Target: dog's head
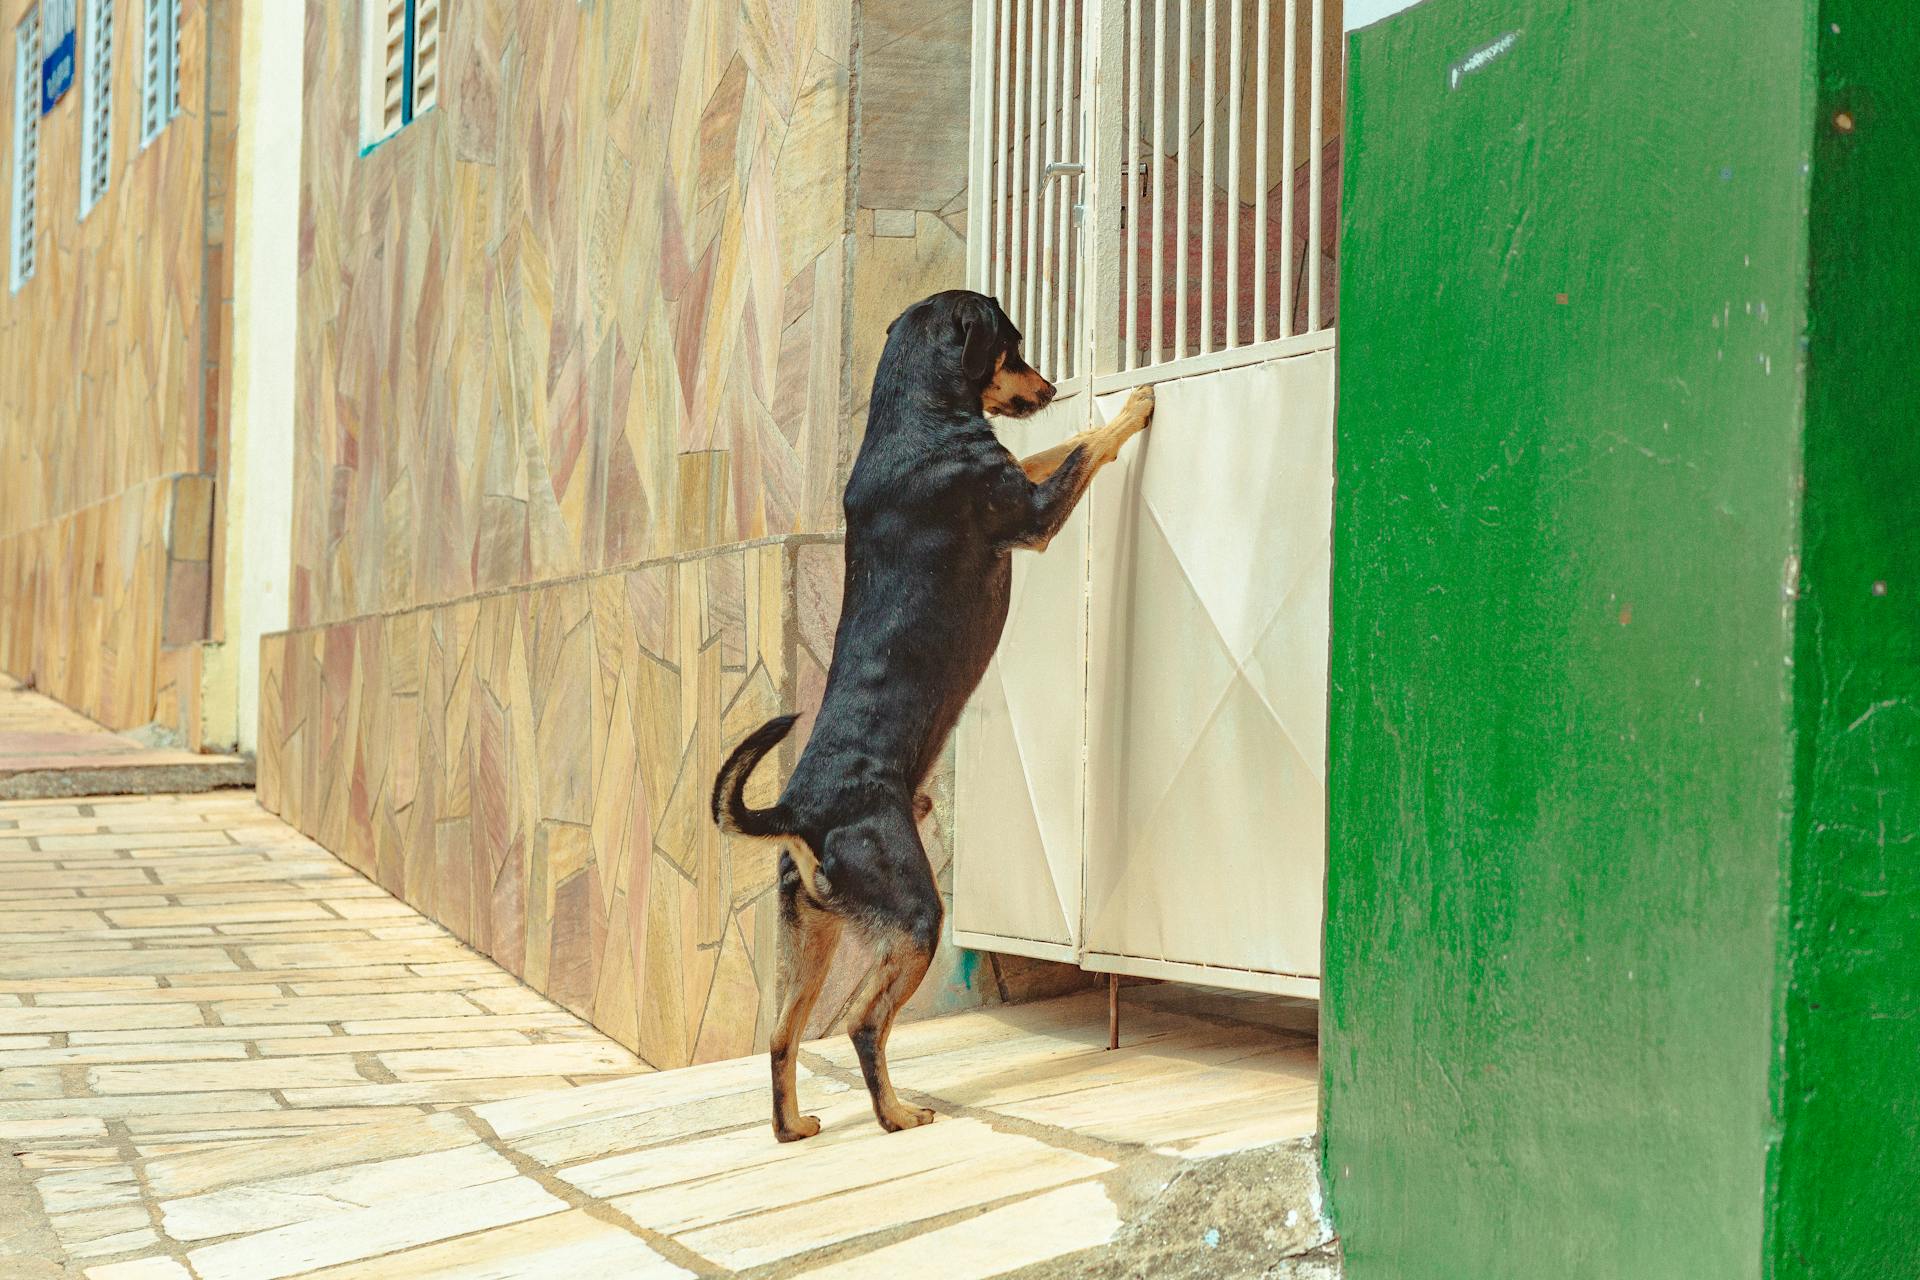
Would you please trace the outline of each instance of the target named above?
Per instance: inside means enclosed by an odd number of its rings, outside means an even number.
[[[1021,350],[1022,336],[996,300],[977,293],[961,293],[955,301],[955,318],[962,351],[962,370],[970,385],[978,388],[981,411],[989,415],[1024,419],[1051,403],[1057,388],[1022,358]]]
[[[1022,336],[996,300],[973,291],[955,290],[930,296],[901,316],[895,327],[912,318],[918,338],[938,350],[937,362],[943,367],[940,381],[953,381],[955,390],[984,414],[1012,418],[1026,418],[1052,402],[1056,387],[1022,358]]]

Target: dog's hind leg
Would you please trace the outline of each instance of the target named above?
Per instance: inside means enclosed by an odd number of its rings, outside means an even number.
[[[910,1106],[902,1102],[894,1088],[886,1060],[887,1041],[899,1010],[917,989],[929,967],[938,937],[938,907],[930,930],[900,929],[874,933],[878,961],[858,997],[848,1028],[871,1098],[875,1115],[882,1127],[891,1132],[930,1123],[936,1114],[930,1109]]]
[[[842,932],[841,918],[815,904],[801,885],[800,872],[791,858],[783,852],[779,870],[779,987],[783,1004],[770,1046],[773,1101],[773,1126],[777,1140],[787,1143],[816,1135],[820,1127],[817,1117],[800,1115],[796,1096],[798,1044],[827,975]]]
[[[851,906],[875,950],[875,963],[852,1006],[847,1026],[880,1124],[890,1132],[926,1124],[935,1118],[930,1109],[909,1106],[900,1100],[891,1081],[886,1060],[887,1042],[898,1011],[911,997],[928,971],[939,937],[943,912],[939,892],[910,814],[902,812],[874,825],[853,840],[848,851],[870,863],[848,885],[859,885],[860,900]]]

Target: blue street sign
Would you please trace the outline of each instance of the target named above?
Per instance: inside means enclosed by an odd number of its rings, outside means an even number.
[[[42,114],[48,113],[71,88],[75,78],[76,22],[76,0],[42,0]]]

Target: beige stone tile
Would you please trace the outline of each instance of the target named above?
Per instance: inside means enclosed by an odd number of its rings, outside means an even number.
[[[847,1096],[818,1111],[824,1128],[820,1136],[803,1143],[779,1144],[766,1125],[620,1155],[561,1170],[559,1176],[589,1194],[605,1198],[639,1192],[644,1225],[669,1233],[709,1225],[755,1206],[811,1199],[986,1156],[1017,1153],[1038,1155],[1043,1145],[1021,1135],[999,1133],[977,1119],[945,1117],[919,1129],[889,1136],[873,1124],[865,1096]],[[1096,1161],[1095,1173],[1107,1166]]]
[[[296,1109],[272,1109],[259,1111],[187,1112],[126,1117],[123,1122],[131,1134],[158,1138],[168,1136],[176,1144],[191,1143],[202,1144],[214,1140],[234,1144],[284,1133],[307,1133],[337,1128],[388,1124],[395,1118],[395,1110],[387,1107],[354,1107],[324,1108],[308,1107]]]
[[[342,917],[349,919],[416,918],[419,914],[405,903],[388,897],[369,898],[327,898],[325,903]]]
[[[8,1050],[0,1051],[0,1078],[4,1078],[4,1070],[22,1067],[90,1065],[129,1062],[180,1062],[245,1058],[247,1054],[245,1045],[213,1043],[187,1044],[157,1042],[151,1043]]]
[[[376,980],[382,976],[405,977],[410,973],[404,965],[355,965],[330,968],[300,969],[258,969],[206,974],[188,973],[167,976],[170,982],[179,985],[264,984],[273,985],[320,981]],[[358,956],[341,956],[341,960],[352,960]]]
[[[500,1014],[518,1014],[544,1012],[553,1009],[553,1003],[537,993],[523,986],[516,986],[507,988],[491,989],[474,993],[471,998],[489,1012]]]
[[[103,910],[109,907],[157,907],[169,905],[164,886],[148,885],[145,892],[121,894],[108,899],[78,894],[54,895],[42,890],[26,890],[13,894],[0,894],[0,899],[6,899],[0,910],[24,909],[30,903],[52,910]],[[64,934],[89,935],[90,930],[60,930]],[[31,935],[34,931],[25,930],[10,937],[18,938]],[[174,936],[169,934],[148,933],[138,936]]]
[[[193,1027],[202,1023],[202,1015],[195,1005],[120,1005],[0,1009],[0,1034],[39,1032],[65,1032],[107,1029]]]
[[[353,961],[364,964],[391,963],[420,963],[468,958],[472,955],[464,947],[450,939],[438,940],[376,942],[357,945],[353,950]],[[255,967],[266,969],[330,968],[338,966],[343,958],[338,947],[323,943],[255,944],[244,949]]]
[[[234,1062],[207,1061],[185,1068],[170,1063],[109,1065],[88,1069],[88,1084],[97,1094],[212,1093],[230,1090],[280,1090],[363,1083],[365,1079],[351,1061],[335,1058],[305,1059],[251,1059]]]
[[[0,1071],[0,1101],[59,1098],[65,1094],[62,1073],[59,1067],[16,1065]]]
[[[317,1135],[298,1143],[263,1141],[218,1151],[190,1153],[149,1162],[144,1174],[154,1195],[164,1200],[182,1198],[225,1187],[329,1169],[352,1163],[449,1149],[472,1144],[476,1132],[455,1115],[406,1116],[389,1122],[352,1131]]]
[[[232,844],[217,827],[203,824],[200,828],[183,831],[134,833],[50,834],[37,837],[37,842],[42,851],[63,851],[74,850],[143,852],[170,848]]]
[[[264,1039],[257,1042],[260,1053],[267,1056],[354,1053],[383,1053],[398,1050],[429,1049],[472,1049],[528,1045],[532,1043],[526,1033],[509,1029],[475,1031],[450,1031],[420,1034],[376,1035],[315,1035],[278,1039]]]
[[[319,919],[226,923],[211,926],[218,936],[246,941],[297,942],[322,942],[346,948],[375,939],[366,922],[348,921],[327,917]]]
[[[405,977],[377,980],[362,980],[295,982],[289,984],[294,995],[305,996],[415,993],[420,992],[461,992],[511,984],[515,981],[511,975],[501,972],[490,978],[475,975],[444,977]]]
[[[1007,1065],[1020,1067],[1017,1072],[987,1072],[978,1062],[947,1058],[925,1059],[915,1065],[916,1078],[922,1087],[966,1103],[999,1108],[1064,1094],[1077,1095],[1114,1086],[1160,1086],[1163,1094],[1177,1083],[1199,1092],[1246,1083],[1265,1083],[1280,1090],[1318,1079],[1312,1053],[1274,1049],[1271,1038],[1215,1038],[1184,1036],[1134,1045],[1124,1043],[1118,1051],[1090,1050],[1046,1057],[1010,1058]]]
[[[381,1106],[452,1105],[486,1102],[538,1092],[566,1088],[568,1083],[564,1077],[552,1075],[536,1075],[470,1080],[420,1081],[340,1087],[291,1089],[284,1093],[289,1105],[297,1107],[377,1105]]]
[[[86,1272],[87,1280],[192,1280],[191,1274],[183,1264],[165,1256],[92,1266]]]
[[[10,944],[19,945],[56,943],[64,950],[131,950],[135,940],[144,941],[159,939],[180,940],[210,940],[217,937],[213,926],[162,926],[119,929],[103,923],[95,928],[61,930],[52,932],[25,930],[6,934]]]
[[[192,1280],[191,1274],[183,1264],[165,1256],[92,1266],[86,1272],[87,1280]]]
[[[202,1280],[275,1280],[326,1266],[355,1261],[563,1211],[568,1207],[529,1179],[518,1177],[484,1185],[391,1199],[382,1204],[283,1227],[189,1252],[188,1263]]]
[[[477,1142],[447,1150],[356,1164],[334,1169],[266,1180],[166,1202],[161,1205],[161,1228],[174,1239],[189,1243],[235,1234],[258,1232],[380,1204],[428,1189],[446,1191],[514,1178],[514,1167],[496,1152]]]
[[[198,886],[224,888],[258,882],[262,878],[274,881],[305,880],[332,882],[339,878],[343,869],[337,862],[310,856],[297,860],[275,860],[264,854],[243,853],[174,858],[163,867],[153,866],[167,888]],[[259,896],[248,892],[247,897]]]
[[[159,1244],[159,1239],[152,1227],[141,1227],[82,1242],[67,1242],[68,1252],[78,1259],[112,1256],[151,1248]]]
[[[424,919],[409,923],[384,923],[373,921],[362,922],[369,926],[366,931],[369,937],[376,940],[416,940],[447,936],[446,931],[438,925]]]
[[[639,1072],[648,1069],[631,1054],[611,1043],[527,1045],[522,1047],[473,1049],[452,1047],[381,1053],[380,1060],[398,1080],[475,1079],[521,1075],[592,1075]]]
[[[0,1142],[25,1145],[76,1139],[103,1139],[107,1133],[105,1121],[101,1118],[82,1116],[56,1116],[38,1119],[0,1120]]]
[[[50,1173],[35,1179],[35,1189],[48,1213],[57,1216],[117,1205],[137,1204],[141,1197],[133,1169],[117,1164],[108,1165],[65,1172]],[[116,1226],[111,1230],[122,1230],[127,1226],[145,1224],[146,1217],[143,1211],[138,1222]]]
[[[223,1025],[242,1025],[284,1022],[336,1022],[388,1018],[457,1018],[481,1012],[464,997],[451,993],[405,993],[387,996],[379,995],[284,997],[224,1001],[213,1005],[214,1014]]]
[[[68,1251],[81,1252],[80,1247],[105,1238],[149,1227],[149,1215],[144,1205],[135,1203],[84,1208],[69,1212],[49,1212],[48,1221]],[[89,1256],[113,1252],[117,1250],[100,1250]]]
[[[384,891],[360,880],[340,863],[307,863],[302,865],[317,868],[329,865],[339,874],[326,876],[308,875],[299,879],[286,878],[283,864],[274,864],[270,869],[273,878],[241,878],[225,883],[178,885],[163,876],[164,887],[182,906],[201,903],[226,904],[276,899],[285,901],[298,900],[312,901],[342,899],[364,894],[385,897]],[[87,897],[111,892],[105,889],[84,891]]]
[[[1069,1128],[1111,1142],[1145,1145],[1171,1153],[1210,1155],[1307,1136],[1316,1131],[1318,1099],[1317,1080],[1262,1072],[1168,1072],[1159,1080],[1149,1078],[1066,1092],[995,1106],[999,1112],[1034,1122]]]
[[[766,1126],[771,1106],[764,1083],[759,1088],[694,1096],[664,1108],[548,1130],[517,1140],[514,1148],[545,1163],[552,1164],[589,1160],[719,1130]],[[847,1086],[825,1078],[802,1084],[809,1105],[848,1092]]]
[[[187,986],[176,983],[170,987],[139,990],[48,992],[39,996],[35,1003],[40,1007],[75,1007],[108,1005],[193,1004],[202,1002],[259,997],[258,988],[250,984],[234,984],[218,986]]]
[[[585,1025],[575,1015],[550,1007],[546,1012],[520,1015],[481,1015],[463,1018],[448,1017],[434,1018],[390,1018],[358,1019],[342,1022],[342,1027],[349,1034],[415,1033],[442,1030],[577,1028]]]
[[[188,1044],[250,1040],[269,1037],[323,1036],[330,1030],[322,1024],[275,1024],[238,1027],[192,1027],[75,1032],[68,1036],[68,1045],[134,1045],[158,1042]]]
[[[306,1280],[432,1280],[486,1280],[491,1277],[518,1280],[597,1280],[600,1276],[625,1280],[674,1280],[694,1274],[666,1260],[630,1232],[576,1209],[361,1263],[310,1273]]]
[[[147,990],[158,988],[158,979],[151,976],[124,976],[120,977],[94,977],[18,978],[7,980],[6,989],[11,992],[37,995],[50,992],[76,991]]]
[[[5,1102],[0,1102],[0,1122],[86,1116],[119,1119],[199,1110],[212,1111],[268,1110],[278,1105],[267,1092],[226,1092],[222,1093],[180,1093],[83,1097]]]
[[[729,1213],[708,1225],[674,1233],[693,1250],[735,1269],[746,1269],[814,1249],[974,1206],[991,1200],[1030,1193],[1111,1170],[1109,1162],[1074,1152],[1043,1147],[1029,1139],[1017,1139],[1029,1149],[1005,1149],[950,1161],[942,1160],[925,1169],[882,1180],[869,1180],[814,1203],[767,1201],[782,1206],[763,1213]],[[615,1201],[616,1206],[643,1222],[660,1210],[647,1193]],[[668,1207],[667,1215],[702,1212],[696,1203]]]
[[[799,1274],[819,1280],[887,1280],[911,1276],[937,1276],[944,1280],[986,1280],[1032,1264],[1109,1242],[1121,1223],[1111,1196],[1099,1182],[1083,1182],[1057,1189],[854,1257],[845,1257]]]
[[[490,976],[501,972],[500,967],[491,961],[476,956],[461,960],[413,964],[407,966],[412,973],[421,977],[438,977],[459,975],[474,976]]]
[[[212,925],[221,923],[316,920],[335,919],[321,904],[307,901],[269,901],[258,903],[135,908],[109,908],[105,913],[116,928],[176,925]]]
[[[13,936],[28,934],[51,934],[97,930],[106,928],[106,922],[98,911],[81,908],[69,910],[17,911],[0,909],[0,935]]]
[[[21,949],[0,946],[0,983],[16,977],[29,978],[140,975],[166,976],[178,973],[216,973],[240,968],[221,948],[198,948],[101,951],[66,951],[50,955],[45,948]]]
[[[0,888],[25,891],[39,889],[77,889],[81,887],[114,886],[143,886],[151,890],[153,883],[144,869],[136,867],[108,867],[90,870],[38,871],[26,872],[0,865]]]
[[[767,1078],[764,1060],[744,1060],[710,1064],[695,1070],[664,1072],[583,1086],[550,1095],[537,1095],[476,1108],[476,1114],[504,1140],[513,1143],[539,1134],[584,1125],[594,1125],[655,1113],[696,1100],[765,1087]],[[802,1065],[801,1078],[811,1075]]]
[[[124,1164],[124,1159],[116,1147],[76,1144],[63,1146],[44,1145],[23,1153],[20,1158],[23,1167],[35,1171],[56,1171],[118,1167]]]

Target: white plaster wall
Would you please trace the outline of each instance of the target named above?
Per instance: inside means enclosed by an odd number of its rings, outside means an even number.
[[[1347,0],[1344,9],[1344,28],[1349,31],[1370,25],[1384,18],[1413,6],[1419,0]]]
[[[232,435],[227,508],[228,551],[224,682],[231,681],[238,748],[253,751],[257,739],[260,636],[288,626],[294,444],[293,422],[303,63],[304,5],[276,0],[243,6],[234,224],[236,228]]]

